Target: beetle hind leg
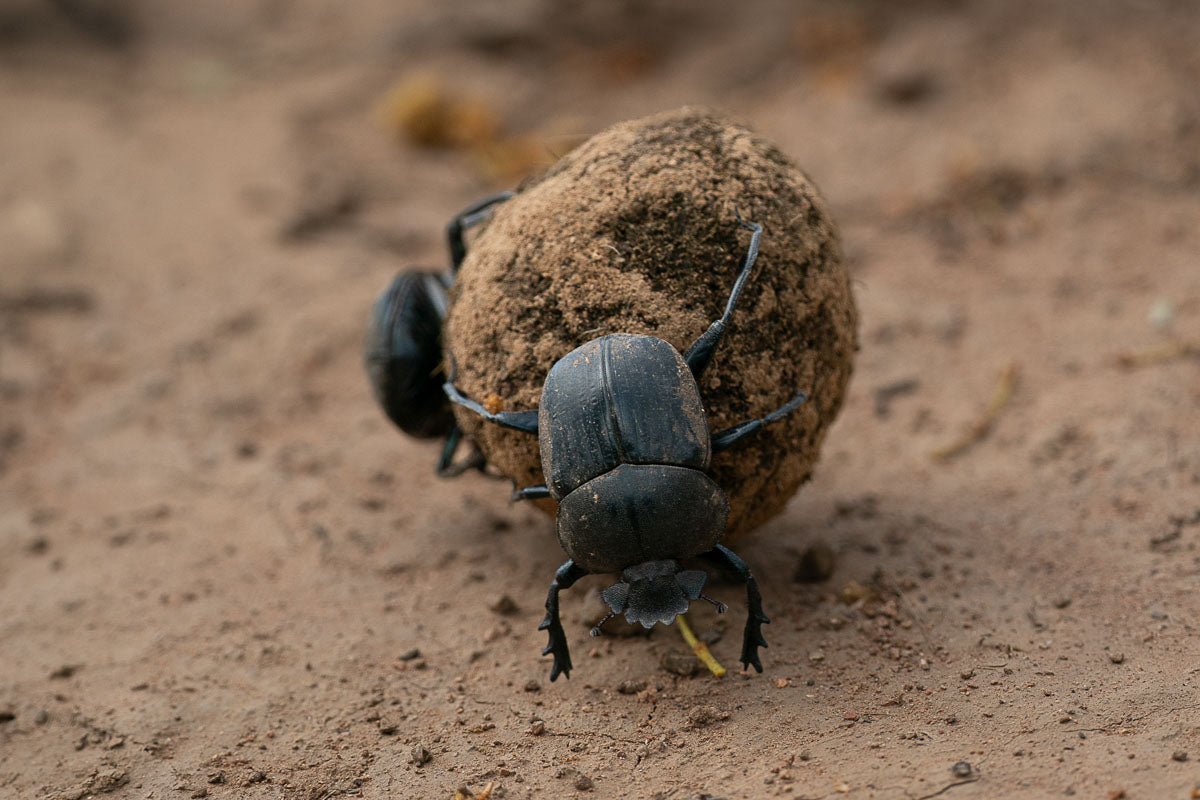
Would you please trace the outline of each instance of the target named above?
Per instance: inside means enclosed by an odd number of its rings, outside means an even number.
[[[709,363],[727,327],[730,323],[739,298],[751,274],[757,258],[763,227],[757,223],[747,223],[738,213],[738,220],[742,227],[752,231],[751,241],[743,260],[741,269],[732,289],[722,316],[713,322],[707,330],[691,345],[684,358],[694,378],[698,381]]]

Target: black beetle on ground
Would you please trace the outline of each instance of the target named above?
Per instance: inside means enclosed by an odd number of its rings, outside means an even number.
[[[557,570],[546,600],[547,615],[538,629],[549,631],[549,642],[542,654],[553,653],[550,681],[572,670],[569,649],[559,616],[558,593],[589,573],[621,573],[621,579],[601,593],[612,613],[649,628],[659,622],[670,624],[697,599],[711,600],[700,593],[707,574],[682,568],[678,560],[697,556],[734,571],[746,584],[748,609],[740,661],[762,672],[757,648],[767,646],[760,627],[767,622],[757,584],[744,561],[721,544],[730,507],[725,493],[706,473],[711,456],[796,410],[807,397],[802,391],[772,413],[711,434],[697,384],[725,332],[756,260],[763,228],[739,219],[753,236],[723,313],[682,355],[665,340],[645,335],[611,334],[589,341],[556,361],[546,377],[538,410],[493,413],[455,388],[453,369],[443,388],[448,399],[497,425],[538,436],[546,484],[514,491],[514,499],[554,498],[558,502],[557,537],[570,559]]]
[[[482,199],[455,216],[446,227],[451,259],[451,270],[440,274],[410,269],[399,274],[377,300],[372,309],[365,345],[365,367],[377,401],[391,421],[404,432],[416,438],[445,438],[445,445],[436,470],[441,477],[452,477],[470,469],[484,470],[485,462],[478,450],[463,462],[452,464],[453,456],[462,438],[461,429],[456,425],[443,389],[446,377],[442,367],[442,328],[447,308],[447,293],[466,254],[465,231],[486,218],[495,205],[512,197],[512,192],[503,192]]]

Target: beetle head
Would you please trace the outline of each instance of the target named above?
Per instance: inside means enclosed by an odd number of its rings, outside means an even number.
[[[624,569],[621,580],[604,590],[601,596],[612,612],[591,630],[593,635],[599,635],[601,625],[611,617],[623,613],[630,624],[639,623],[646,628],[651,628],[656,623],[671,624],[678,615],[686,612],[691,601],[702,598],[717,605],[719,613],[725,610],[725,606],[702,596],[701,591],[707,576],[703,570],[683,570],[675,560],[658,560],[646,562]]]

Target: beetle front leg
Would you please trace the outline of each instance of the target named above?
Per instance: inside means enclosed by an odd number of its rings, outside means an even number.
[[[760,674],[763,670],[758,654],[758,648],[768,646],[762,634],[761,624],[769,624],[770,620],[763,611],[761,595],[756,582],[747,565],[742,559],[724,546],[719,545],[713,550],[705,553],[703,557],[719,565],[731,569],[745,582],[747,594],[748,614],[743,636],[743,646],[740,660],[746,668],[753,666]]]
[[[551,682],[555,681],[560,673],[569,678],[569,673],[572,667],[567,640],[561,625],[559,613],[558,594],[559,590],[568,588],[588,572],[574,563],[569,559],[556,572],[555,579],[550,586],[546,603],[546,616],[537,630],[548,630],[549,640],[541,655],[553,653],[554,659],[550,675]]]

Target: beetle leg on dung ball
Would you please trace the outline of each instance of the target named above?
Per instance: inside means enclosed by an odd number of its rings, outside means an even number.
[[[763,227],[756,223],[746,223],[739,214],[738,218],[741,225],[753,232],[750,244],[744,257],[742,267],[729,296],[724,312],[689,348],[684,358],[694,378],[698,381],[709,363],[732,317],[741,293],[752,272],[758,253]]]
[[[779,421],[796,410],[807,398],[807,394],[801,390],[789,402],[762,418],[750,420],[712,434],[712,450],[715,454],[735,444],[746,436],[755,432],[770,424]]]
[[[547,499],[552,497],[550,490],[546,485],[537,485],[514,490],[510,496],[510,500],[514,501],[527,500]]]
[[[513,197],[514,193],[510,191],[505,191],[484,198],[471,205],[455,216],[447,226],[447,235],[452,262],[451,275],[456,274],[466,255],[466,247],[463,235],[465,230],[486,219],[491,212],[492,207]]]
[[[538,411],[504,412],[492,413],[477,402],[461,393],[453,383],[456,373],[456,364],[451,356],[451,369],[449,377],[443,387],[445,393],[450,401],[472,411],[486,420],[503,427],[531,434],[536,436],[538,432]]]

